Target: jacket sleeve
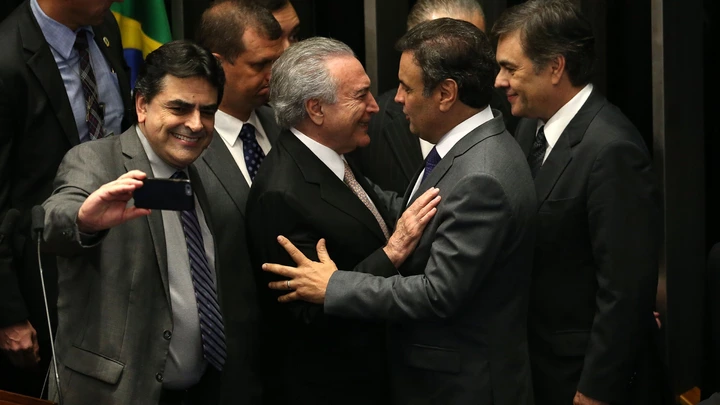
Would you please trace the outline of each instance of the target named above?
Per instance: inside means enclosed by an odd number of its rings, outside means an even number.
[[[363,268],[374,265],[366,260],[357,265],[355,272],[338,271],[333,274],[328,285],[325,302],[325,312],[332,315],[372,319],[403,320],[443,319],[453,316],[483,284],[494,267],[511,226],[512,214],[504,192],[498,181],[486,174],[468,175],[458,183],[454,189],[446,193],[433,221],[437,221],[437,228],[430,247],[430,257],[423,274],[405,277],[398,275],[387,278],[377,277],[362,272]],[[483,190],[482,198],[478,198],[477,190]]]

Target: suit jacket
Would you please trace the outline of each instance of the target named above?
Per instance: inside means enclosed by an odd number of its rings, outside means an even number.
[[[0,275],[0,328],[29,319],[39,333],[42,351],[41,356],[47,361],[49,357],[49,343],[34,244],[30,242],[30,210],[35,205],[41,204],[52,192],[52,183],[62,158],[71,147],[79,143],[79,136],[64,85],[50,49],[31,11],[27,0],[0,24],[0,49],[4,49],[0,62],[0,214],[13,207],[22,211],[14,244],[14,271],[3,271]],[[102,25],[93,27],[98,46],[117,75],[125,110],[123,129],[129,128],[132,106],[127,68],[123,58],[119,29],[113,15],[108,12]],[[48,256],[44,262],[52,318],[54,318],[57,293],[55,260]],[[106,36],[111,46],[106,46],[101,39]]]
[[[55,193],[45,202],[46,214],[45,240],[46,248],[58,254],[59,282],[57,349],[60,378],[65,404],[157,404],[173,327],[168,281],[167,256],[161,210],[155,210],[147,217],[135,219],[101,233],[102,241],[89,247],[81,247],[75,220],[78,210],[91,191],[131,170],[140,170],[152,177],[151,167],[134,127],[120,136],[82,144],[68,152],[58,172]],[[220,180],[214,175],[212,158],[204,158],[189,167],[190,178],[215,242],[215,262],[219,299],[223,314],[228,356],[223,371],[222,404],[254,404],[260,401],[253,366],[258,318],[254,280],[247,264],[242,214]]]
[[[467,134],[443,158],[420,186],[413,199],[431,187],[439,187],[442,198],[436,214],[427,225],[415,250],[400,268],[399,275],[387,278],[374,277],[360,272],[335,272],[331,278],[326,292],[325,311],[329,315],[391,320],[389,341],[393,396],[396,404],[472,404],[523,405],[532,403],[531,375],[526,340],[526,318],[534,236],[535,194],[529,169],[520,149],[506,130],[498,111],[494,111],[496,117]],[[369,264],[363,261],[356,270],[367,270]]]
[[[282,132],[276,146],[266,158],[251,187],[247,208],[249,236],[253,266],[260,275],[265,329],[264,340],[267,344],[262,354],[269,368],[265,377],[276,396],[267,398],[267,404],[292,403],[315,404],[383,404],[389,401],[384,335],[385,331],[382,323],[351,320],[323,315],[321,305],[301,303],[288,305],[276,303],[277,295],[266,287],[272,278],[260,269],[261,264],[267,262],[291,264],[292,260],[276,241],[277,234],[286,236],[307,256],[317,259],[315,245],[320,238],[325,238],[336,263],[351,268],[386,242],[381,228],[370,212],[345,184],[293,134],[287,130]],[[361,175],[357,179],[387,219],[385,205]]]
[[[357,149],[347,155],[347,159],[353,163],[361,172],[365,176],[383,190],[393,191],[402,195],[410,184],[415,173],[423,164],[423,157],[418,136],[411,133],[409,127],[409,123],[405,117],[402,105],[394,101],[397,90],[391,89],[377,98],[379,112],[373,115],[369,124],[368,133],[372,142],[366,147]],[[512,133],[518,120],[510,114],[510,107],[505,97],[497,90],[492,93],[491,106],[501,112],[507,129]]]
[[[576,390],[592,398],[615,404],[649,404],[646,394],[655,389],[649,381],[650,373],[647,365],[651,356],[652,330],[656,328],[652,314],[656,294],[659,249],[662,233],[658,191],[649,153],[639,133],[622,113],[595,90],[563,132],[536,176],[535,183],[539,205],[539,225],[533,270],[529,318],[529,338],[537,405],[571,403]],[[517,131],[517,140],[527,155],[535,136],[537,120],[522,120]]]

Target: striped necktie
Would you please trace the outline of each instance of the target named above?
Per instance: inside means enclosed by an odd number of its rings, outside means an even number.
[[[74,47],[78,52],[80,69],[79,71],[81,83],[85,101],[86,113],[86,120],[88,128],[88,132],[91,140],[102,138],[104,136],[103,123],[103,112],[100,105],[99,96],[96,80],[90,59],[87,36],[87,32],[84,29],[77,32]]]
[[[548,145],[544,132],[544,125],[539,128],[536,137],[532,146],[531,151],[527,158],[531,171],[533,179],[535,178],[543,163]]]
[[[204,357],[217,371],[222,371],[226,356],[226,348],[223,319],[218,300],[216,285],[205,252],[202,234],[196,211],[194,209],[181,212],[181,220],[186,240],[193,286],[194,287],[199,316],[201,337]],[[187,177],[184,172],[178,171],[170,178],[177,179],[186,179]]]

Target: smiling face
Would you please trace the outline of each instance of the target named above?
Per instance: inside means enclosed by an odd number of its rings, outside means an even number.
[[[366,146],[371,142],[367,133],[370,117],[379,110],[378,106],[370,91],[370,80],[359,61],[355,57],[343,56],[332,58],[326,62],[326,66],[337,87],[337,102],[333,104],[321,104],[323,119],[321,127],[323,143],[339,154],[348,153],[357,148]]]
[[[253,110],[267,102],[269,94],[269,83],[272,63],[283,53],[282,40],[270,40],[253,28],[249,27],[245,31],[242,38],[245,50],[232,61],[226,59],[219,55],[226,78],[225,90],[221,106],[223,111],[241,120],[246,121]]]
[[[522,47],[519,30],[499,38],[496,57],[500,70],[496,78],[495,87],[503,89],[512,107],[511,111],[513,116],[529,118],[539,118],[546,121],[552,116],[552,112],[547,110],[550,105],[549,98],[553,91],[552,69],[548,66],[543,67],[540,71],[536,72],[533,63],[526,55]]]
[[[443,134],[438,132],[436,123],[439,118],[436,114],[439,110],[438,105],[435,100],[437,91],[433,91],[430,96],[424,96],[424,83],[422,77],[422,71],[415,59],[412,52],[406,51],[401,56],[398,76],[400,82],[396,96],[395,101],[403,105],[403,111],[409,123],[411,132],[419,137],[432,143],[436,143]]]
[[[182,78],[167,75],[163,80],[162,90],[149,102],[141,93],[136,96],[136,110],[138,117],[138,124],[154,151],[163,161],[176,168],[183,169],[196,160],[211,141],[214,127],[214,115],[217,108],[217,91],[206,79],[198,77]]]

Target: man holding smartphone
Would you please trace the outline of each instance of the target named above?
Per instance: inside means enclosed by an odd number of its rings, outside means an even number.
[[[214,115],[223,96],[224,73],[215,57],[206,49],[186,41],[169,42],[147,56],[145,68],[139,74],[135,90],[137,125],[119,136],[75,147],[65,156],[55,181],[55,193],[43,204],[46,210],[44,239],[48,249],[59,255],[59,324],[56,344],[61,386],[51,386],[51,396],[57,401],[59,391],[67,404],[181,404],[254,403],[253,396],[257,396],[248,361],[253,330],[244,326],[255,289],[242,290],[255,284],[229,268],[237,253],[214,238],[219,226],[241,221],[235,209],[220,216],[217,206],[211,211],[209,202],[225,190],[216,181],[199,175],[195,162],[213,138]],[[166,211],[161,194],[150,193],[145,209],[133,206],[133,196],[147,178],[191,179],[194,207],[183,211]],[[222,398],[221,377],[232,379],[235,398]],[[187,183],[178,182],[183,191]]]

